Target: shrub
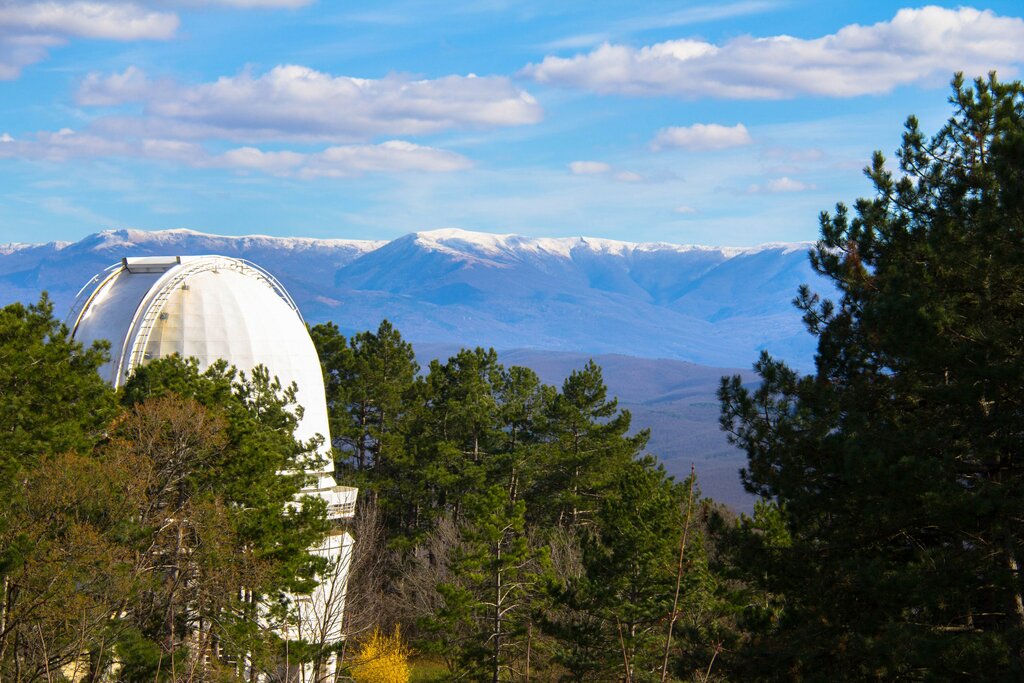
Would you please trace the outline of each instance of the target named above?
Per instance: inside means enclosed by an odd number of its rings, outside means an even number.
[[[362,643],[350,668],[351,675],[357,683],[408,683],[411,674],[408,660],[410,652],[402,640],[399,627],[396,627],[393,635],[386,635],[376,628],[367,640]]]

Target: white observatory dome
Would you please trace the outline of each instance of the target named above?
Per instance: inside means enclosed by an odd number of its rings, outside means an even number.
[[[305,410],[294,435],[305,442],[318,434],[325,438],[320,452],[329,454],[330,437],[323,379],[317,352],[295,304],[283,288],[269,273],[246,261],[220,256],[126,258],[96,276],[80,291],[67,321],[74,339],[84,344],[103,339],[109,340],[111,359],[99,372],[115,387],[121,385],[134,369],[150,360],[175,355],[197,358],[203,369],[222,358],[246,373],[261,364],[286,387],[293,382],[298,386],[296,400]],[[333,563],[335,573],[320,577],[320,583],[310,595],[297,597],[298,625],[284,627],[291,638],[303,633],[321,633],[330,644],[343,640],[343,614],[354,539],[348,532],[345,521],[354,517],[358,488],[336,485],[329,457],[325,467],[302,493],[323,499],[333,529],[312,551]],[[333,672],[333,659],[327,666]]]
[[[280,284],[267,272],[246,261],[220,256],[127,258],[94,277],[79,294],[68,320],[73,339],[87,345],[102,338],[110,341],[111,361],[99,371],[115,387],[123,383],[133,370],[149,360],[174,355],[197,358],[204,369],[220,358],[248,373],[262,363],[285,387],[294,381],[298,387],[297,402],[305,409],[295,436],[304,441],[318,434],[325,438],[322,450],[331,447],[322,374],[318,356],[298,309]]]

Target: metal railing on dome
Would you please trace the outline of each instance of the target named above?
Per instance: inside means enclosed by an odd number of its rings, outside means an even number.
[[[70,310],[64,321],[72,337],[76,331],[82,315],[85,310],[107,280],[121,271],[122,264],[118,263],[110,266],[93,276],[77,293]]]
[[[150,301],[138,309],[129,328],[118,362],[115,376],[119,382],[134,368],[142,364],[153,329],[173,291],[179,286],[183,286],[186,279],[201,272],[218,271],[222,269],[231,270],[263,280],[296,314],[303,323],[305,322],[295,302],[276,278],[264,269],[251,262],[242,259],[223,257],[201,257],[193,261],[187,262],[172,270],[173,275],[162,284]],[[127,342],[133,338],[130,349]]]

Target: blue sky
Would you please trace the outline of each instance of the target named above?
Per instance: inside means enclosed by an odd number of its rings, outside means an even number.
[[[108,228],[185,228],[214,233],[389,239],[409,232],[449,227],[540,236],[581,235],[639,241],[737,245],[815,239],[818,212],[871,191],[860,171],[876,148],[892,156],[906,115],[913,113],[932,131],[948,117],[948,82],[955,69],[975,76],[996,68],[1003,78],[1017,77],[1024,60],[1024,21],[1016,1],[979,5],[751,0],[712,2],[455,2],[291,0],[0,0],[0,242],[71,240]]]

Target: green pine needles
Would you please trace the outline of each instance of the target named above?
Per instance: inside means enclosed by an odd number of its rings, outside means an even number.
[[[815,374],[803,377],[765,354],[756,365],[763,384],[750,392],[735,378],[722,382],[722,425],[750,457],[745,479],[750,490],[777,501],[788,539],[783,545],[766,533],[747,535],[759,565],[746,567],[745,579],[785,608],[756,631],[744,677],[819,680],[959,679],[1020,680],[1024,675],[1024,607],[1020,566],[1024,545],[1024,397],[1024,87],[992,76],[968,85],[959,74],[953,81],[953,117],[933,137],[925,136],[915,118],[908,119],[895,171],[878,152],[866,171],[876,195],[821,215],[821,238],[810,261],[839,291],[838,301],[823,300],[804,288],[796,300],[810,331],[819,338]]]

